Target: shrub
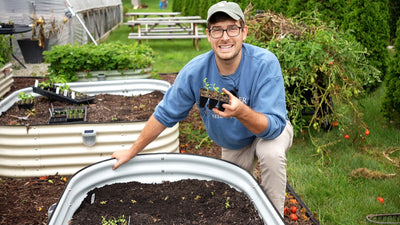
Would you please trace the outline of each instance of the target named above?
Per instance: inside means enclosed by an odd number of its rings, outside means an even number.
[[[356,125],[366,127],[365,123],[352,124],[353,121],[362,121],[361,115],[354,102],[357,98],[363,95],[365,86],[379,81],[379,71],[368,63],[366,49],[348,33],[337,30],[332,26],[326,25],[315,17],[305,17],[300,21],[293,21],[272,13],[266,13],[257,16],[255,20],[248,22],[250,36],[248,42],[268,49],[276,55],[280,61],[286,89],[288,112],[297,134],[304,128],[311,128],[319,130],[321,127],[328,128],[332,125],[334,121],[339,121],[339,125],[343,128]],[[346,105],[352,110],[344,113],[337,110],[339,105]],[[354,119],[344,120],[345,117]]]
[[[396,27],[397,27],[396,23],[400,18],[400,1],[396,0],[389,0],[389,12],[390,16],[389,20],[390,34],[391,40],[394,40],[396,37]],[[398,38],[398,35],[397,36]]]
[[[86,72],[97,71],[117,70],[122,71],[132,69],[146,68],[152,65],[155,54],[153,50],[147,45],[136,43],[129,45],[117,42],[113,43],[103,43],[99,45],[85,45],[71,44],[54,46],[51,51],[45,52],[44,53],[45,62],[50,63],[49,67],[50,77],[56,76],[64,78],[67,81],[74,81],[78,79],[76,72],[82,71]]]
[[[394,56],[391,61],[388,74],[385,80],[385,93],[383,101],[381,108],[384,115],[388,120],[391,120],[397,123],[400,123],[400,52],[397,50],[400,49],[400,18],[397,23],[397,37],[395,40],[395,46],[396,52]]]
[[[343,22],[340,26],[342,30],[350,30],[357,40],[367,48],[369,53],[368,58],[369,62],[382,72],[380,77],[382,78],[386,75],[389,57],[387,49],[389,38],[389,27],[388,22],[389,18],[388,1],[386,0],[371,1],[365,0],[361,1],[357,0],[350,0],[346,6]],[[369,88],[374,89],[378,84],[370,84]]]
[[[0,68],[4,66],[5,64],[11,60],[11,56],[12,50],[10,47],[9,42],[9,37],[4,35],[0,35]]]

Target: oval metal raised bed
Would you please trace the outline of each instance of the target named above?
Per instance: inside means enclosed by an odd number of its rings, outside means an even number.
[[[58,174],[63,175],[72,175],[82,168],[99,161],[109,158],[114,151],[121,149],[128,148],[137,138],[145,125],[146,121],[137,121],[137,122],[91,123],[58,124],[38,125],[32,124],[28,127],[20,125],[0,125],[0,176],[7,177],[32,177]],[[68,83],[71,89],[91,95],[102,93],[125,95],[134,95],[145,94],[157,90],[165,93],[170,86],[169,82],[153,79],[133,79],[127,80],[82,82]],[[152,143],[145,148],[143,153],[174,152],[179,152],[179,123],[173,127],[168,128]],[[39,95],[33,92],[31,88],[24,88],[13,93],[0,102],[0,113],[5,112],[18,101],[18,93],[22,91],[28,94]]]
[[[236,165],[223,160],[200,155],[180,154],[143,154],[137,156],[116,170],[112,170],[112,165],[117,161],[113,159],[106,160],[89,166],[76,173],[69,181],[57,204],[51,214],[48,225],[59,224],[67,224],[71,220],[74,213],[79,207],[89,191],[102,186],[117,183],[124,183],[134,181],[142,183],[161,183],[166,180],[171,182],[185,179],[214,180],[225,183],[240,191],[244,192],[252,202],[259,213],[265,224],[271,224],[275,225],[284,224],[283,218],[282,218],[252,175],[245,170]]]

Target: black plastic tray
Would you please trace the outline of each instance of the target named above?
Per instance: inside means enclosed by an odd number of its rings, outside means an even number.
[[[36,87],[32,87],[34,92],[52,99],[59,101],[67,102],[73,104],[79,104],[90,103],[94,98],[95,97],[91,96],[84,95],[81,93],[75,91],[75,93],[79,93],[80,95],[80,96],[77,100],[77,98],[74,99],[68,96],[65,96],[61,94],[56,94],[55,92],[44,90],[40,88]]]
[[[289,191],[300,204],[306,211],[307,217],[308,215],[311,221],[312,221],[314,225],[318,225],[320,224],[318,220],[315,218],[313,214],[301,199],[290,185],[287,181],[286,186],[286,187]]]
[[[87,107],[85,106],[78,106],[76,107],[72,107],[54,108],[53,110],[49,110],[51,111],[51,116],[49,120],[49,124],[64,123],[83,122],[85,122],[87,117]],[[72,111],[76,111],[77,110],[81,110],[83,111],[81,115],[82,116],[74,117],[74,118],[70,116],[70,112]]]

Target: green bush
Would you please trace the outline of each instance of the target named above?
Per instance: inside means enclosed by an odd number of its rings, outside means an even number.
[[[368,63],[366,49],[347,32],[340,31],[331,26],[326,25],[314,17],[303,17],[302,21],[294,22],[278,15],[266,13],[264,17],[259,17],[254,21],[248,21],[249,33],[248,42],[268,49],[276,55],[280,61],[285,83],[289,115],[297,134],[304,128],[311,128],[316,129],[329,128],[335,120],[342,129],[356,125],[366,127],[363,122],[353,125],[352,121],[362,121],[361,114],[355,105],[354,101],[365,93],[364,87],[379,81],[379,71]],[[344,113],[338,110],[340,105],[346,105],[352,110]],[[307,115],[311,112],[311,116]]]
[[[68,81],[74,81],[78,79],[76,72],[83,71],[83,72],[98,71],[117,70],[122,71],[132,69],[146,68],[152,65],[155,54],[153,50],[147,45],[135,43],[130,45],[119,43],[121,42],[115,42],[111,43],[103,43],[99,45],[86,45],[70,44],[54,46],[51,51],[43,52],[45,62],[50,64],[49,67],[50,77],[58,76]]]
[[[385,93],[383,102],[381,107],[384,115],[388,120],[391,120],[397,123],[400,123],[400,52],[397,50],[400,49],[400,18],[397,23],[397,37],[395,40],[395,46],[396,52],[394,56],[391,61],[388,74],[385,80]]]
[[[382,78],[386,75],[389,57],[387,49],[389,38],[389,27],[388,22],[389,18],[388,1],[384,0],[371,1],[367,0],[360,1],[358,0],[353,0],[348,2],[345,12],[343,23],[339,26],[344,30],[350,30],[357,40],[368,49],[368,56],[369,62],[382,72],[381,77]],[[374,89],[378,84],[371,84],[368,88]]]
[[[390,33],[391,40],[394,40],[396,37],[396,23],[400,18],[400,1],[398,0],[389,0],[389,11],[390,17],[389,21]],[[397,36],[398,38],[398,35]]]
[[[0,68],[4,66],[5,64],[11,60],[11,56],[12,50],[10,47],[9,43],[9,39],[8,36],[2,35],[0,37]]]

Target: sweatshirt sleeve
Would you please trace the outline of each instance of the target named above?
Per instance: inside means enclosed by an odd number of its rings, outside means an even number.
[[[172,127],[178,122],[185,119],[187,117],[195,102],[195,96],[192,91],[190,79],[190,74],[184,71],[189,71],[184,67],[178,75],[173,84],[167,91],[162,100],[157,106],[153,115],[162,124],[167,127]]]
[[[251,106],[255,111],[263,113],[268,119],[269,123],[266,129],[261,133],[256,135],[259,137],[265,139],[273,139],[279,136],[286,126],[286,120],[287,114],[284,83],[279,62],[277,58],[271,53],[270,53],[268,58],[263,60],[262,65],[257,73],[259,73],[258,79],[254,84],[253,101]]]

